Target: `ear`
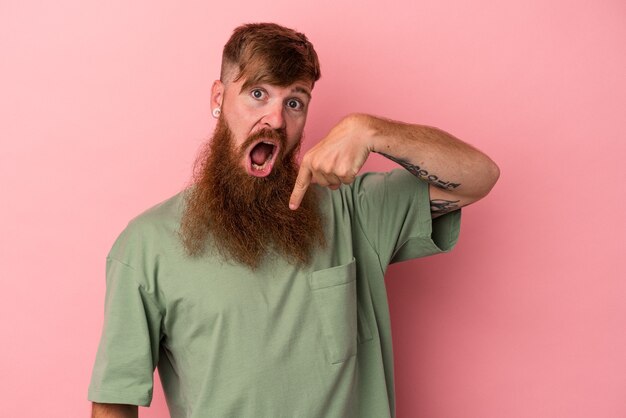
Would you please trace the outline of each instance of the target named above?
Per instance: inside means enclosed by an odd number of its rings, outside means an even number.
[[[215,80],[212,85],[211,98],[211,111],[217,108],[221,108],[223,100],[224,90],[224,84],[219,80]]]

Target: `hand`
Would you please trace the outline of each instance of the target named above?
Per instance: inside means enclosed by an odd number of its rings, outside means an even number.
[[[367,159],[372,149],[372,131],[369,127],[369,115],[350,115],[333,127],[329,134],[304,155],[290,200],[289,207],[293,210],[298,208],[310,184],[314,183],[335,190],[342,184],[351,184]]]

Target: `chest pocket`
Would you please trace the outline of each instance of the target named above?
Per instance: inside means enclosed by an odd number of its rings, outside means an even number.
[[[321,323],[327,357],[332,364],[340,363],[357,354],[357,344],[372,339],[371,333],[357,299],[356,263],[354,258],[347,264],[312,272],[310,277],[309,284],[312,291],[313,298]]]

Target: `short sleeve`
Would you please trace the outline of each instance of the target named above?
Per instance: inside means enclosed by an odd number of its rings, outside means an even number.
[[[127,404],[145,406],[151,405],[154,370],[158,361],[160,335],[162,315],[156,302],[139,283],[137,271],[128,265],[109,257],[107,261],[105,311],[104,325],[88,392],[88,399],[94,402]]]
[[[353,186],[355,213],[363,231],[379,256],[383,265],[450,251],[456,245],[460,229],[461,209],[457,210],[441,216],[433,220],[431,215],[428,183],[417,179],[406,170],[398,169],[387,173],[368,173],[359,177]]]

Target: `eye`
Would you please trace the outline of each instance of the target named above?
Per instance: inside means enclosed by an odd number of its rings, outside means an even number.
[[[263,90],[259,89],[253,89],[251,92],[252,97],[256,99],[261,99],[263,98],[265,93]]]
[[[302,102],[296,99],[289,99],[286,104],[288,108],[289,108],[293,110],[301,110],[303,107],[304,106]]]

